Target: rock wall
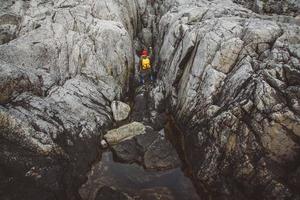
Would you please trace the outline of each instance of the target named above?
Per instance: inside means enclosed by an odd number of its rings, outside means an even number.
[[[13,1],[0,1],[0,48],[0,194],[0,199],[80,199],[76,190],[82,182],[86,171],[99,152],[99,144],[103,131],[110,126],[113,118],[110,106],[112,100],[119,99],[127,92],[129,77],[134,66],[133,39],[136,34],[138,23],[137,3],[133,0],[115,1],[78,0],[56,1],[49,0]]]
[[[298,0],[232,0],[236,3],[242,4],[243,5],[250,9],[254,10],[255,12],[262,13],[273,14],[273,13],[281,15],[284,14],[295,16],[299,16],[300,12],[300,1]]]
[[[300,163],[299,157],[300,137],[300,98],[299,94],[300,74],[300,26],[293,24],[269,20],[229,1],[178,1],[161,19],[159,25],[159,41],[160,49],[159,56],[160,76],[165,85],[170,106],[177,122],[184,131],[185,151],[187,160],[193,171],[193,177],[199,189],[206,191],[218,199],[292,199],[299,195],[297,180]]]
[[[229,0],[166,0],[162,1],[144,0],[85,0],[53,0],[7,1],[1,0],[0,5],[0,183],[0,199],[81,199],[76,191],[84,178],[85,172],[98,153],[100,140],[104,131],[111,126],[113,119],[110,105],[113,100],[118,100],[129,91],[129,77],[133,72],[137,50],[153,45],[161,84],[149,96],[154,99],[152,107],[161,107],[154,103],[167,95],[170,108],[178,124],[185,131],[184,138],[186,159],[191,167],[194,180],[198,188],[220,199],[287,199],[298,198],[299,192],[300,98],[299,94],[300,74],[300,28],[296,23],[259,15]],[[297,15],[298,11],[288,9],[283,11],[292,16]],[[160,116],[160,112],[153,115]]]

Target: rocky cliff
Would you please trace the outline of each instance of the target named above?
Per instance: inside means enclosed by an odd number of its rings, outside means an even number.
[[[1,199],[79,199],[74,189],[78,188],[84,178],[85,172],[99,152],[99,142],[105,129],[111,125],[112,119],[110,104],[112,100],[121,98],[128,90],[129,75],[133,68],[134,57],[132,45],[133,38],[137,29],[137,9],[134,1],[54,1],[35,0],[31,1],[1,1],[0,32],[1,37],[0,54],[0,126],[1,148],[0,159],[1,173],[0,191]]]
[[[159,40],[161,47],[159,56],[160,76],[165,84],[173,114],[176,118],[177,123],[185,130],[184,138],[186,158],[193,170],[193,176],[198,187],[211,192],[220,199],[291,199],[297,197],[299,178],[300,113],[299,100],[300,67],[299,59],[300,27],[292,23],[283,23],[254,13],[229,1],[199,1],[188,3],[180,3],[162,17],[159,26],[160,33]]]
[[[296,16],[300,14],[300,4],[299,0],[233,0],[233,2],[241,4],[254,11],[259,13],[274,14],[283,15],[281,14]]]
[[[242,6],[253,8],[253,1],[238,1],[239,5],[231,1],[183,0],[146,1],[124,0],[66,0],[56,1],[48,0],[12,1],[0,1],[0,165],[0,199],[81,199],[76,191],[85,178],[85,173],[100,151],[99,144],[104,132],[111,127],[114,121],[110,104],[128,95],[131,78],[135,73],[136,52],[146,46],[154,46],[156,67],[159,71],[159,90],[165,90],[158,99],[166,98],[167,106],[183,133],[185,158],[192,171],[192,177],[199,191],[218,199],[299,199],[300,163],[299,157],[300,133],[300,30],[298,23],[299,1],[288,1],[285,10],[276,9],[264,10],[260,13],[288,14],[288,17],[259,15]]]

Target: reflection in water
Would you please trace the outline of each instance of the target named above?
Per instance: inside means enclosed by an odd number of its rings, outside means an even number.
[[[84,184],[80,190],[80,194],[84,200],[93,200],[99,188],[103,186],[111,186],[134,197],[134,199],[145,199],[152,198],[150,199],[183,200],[200,200],[190,180],[186,177],[184,175],[180,168],[160,172],[154,171],[147,171],[137,164],[128,164],[118,163],[113,161],[111,152],[104,152],[101,161],[93,166],[88,176],[88,181]]]

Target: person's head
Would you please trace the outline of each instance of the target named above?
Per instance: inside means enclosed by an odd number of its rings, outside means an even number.
[[[148,51],[145,49],[144,49],[141,54],[141,56],[148,56]]]

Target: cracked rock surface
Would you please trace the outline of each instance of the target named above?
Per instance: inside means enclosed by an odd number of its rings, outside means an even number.
[[[259,13],[264,13],[273,14],[273,13],[281,15],[284,14],[295,16],[299,15],[300,13],[300,1],[298,0],[232,0],[235,2],[243,5]]]
[[[100,151],[100,142],[104,134],[113,125],[112,101],[121,99],[129,90],[130,77],[136,72],[135,59],[138,50],[152,45],[155,53],[153,61],[159,71],[159,79],[156,87],[147,92],[141,90],[134,99],[133,121],[143,120],[156,131],[162,130],[164,123],[164,109],[168,107],[178,126],[182,128],[185,158],[191,169],[191,175],[197,188],[216,199],[299,199],[300,137],[300,46],[299,1],[279,1],[237,1],[239,5],[230,0],[165,0],[161,1],[145,0],[85,0],[0,0],[0,199],[81,199],[77,190],[84,180],[86,171]],[[143,98],[150,98],[149,111],[144,110]],[[257,14],[281,14],[276,17]]]
[[[135,162],[141,164],[147,169],[163,170],[172,169],[180,166],[181,164],[180,160],[176,151],[170,142],[166,138],[162,136],[158,133],[152,130],[147,130],[146,134],[135,136],[133,139],[124,141],[116,145],[112,146],[112,150],[117,159],[122,162],[131,163]]]
[[[137,10],[135,1],[96,1],[64,0],[60,1],[44,0],[17,1],[3,0],[0,4],[0,46],[0,164],[0,199],[81,199],[76,191],[84,179],[86,171],[99,152],[99,146],[100,140],[106,128],[110,127],[113,119],[111,107],[111,101],[120,99],[123,94],[127,92],[130,72],[133,68],[133,58],[132,43],[137,27]]]
[[[161,49],[159,56],[160,76],[165,85],[169,103],[177,122],[184,131],[184,147],[187,161],[192,168],[194,179],[199,189],[208,190],[217,198],[224,199],[288,199],[299,198],[299,191],[296,184],[289,177],[296,176],[299,167],[300,127],[300,114],[299,109],[300,95],[300,67],[299,63],[300,55],[300,27],[292,23],[284,23],[273,20],[268,20],[230,1],[193,1],[189,3],[178,0],[175,6],[161,18],[159,25],[159,42]]]

